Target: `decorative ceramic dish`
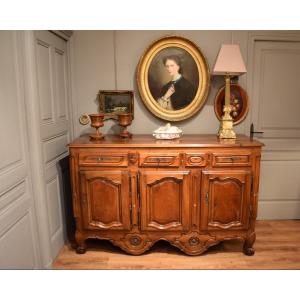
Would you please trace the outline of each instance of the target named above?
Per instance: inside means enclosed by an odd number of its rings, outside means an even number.
[[[171,126],[170,122],[165,125],[166,126],[160,127],[153,132],[153,136],[157,139],[173,139],[180,138],[182,135],[182,130],[175,126]]]

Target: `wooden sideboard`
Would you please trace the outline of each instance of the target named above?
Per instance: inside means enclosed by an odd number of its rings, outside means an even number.
[[[243,251],[247,255],[254,255],[255,225],[257,210],[261,149],[263,144],[240,134],[236,140],[220,140],[214,135],[186,135],[177,140],[156,140],[148,135],[134,135],[131,139],[125,140],[115,136],[107,136],[101,141],[90,141],[88,136],[82,136],[69,145],[73,204],[76,229],[77,253],[84,253],[86,249],[86,239],[91,238],[106,239],[131,254],[139,255],[145,252],[157,241],[163,239],[190,255],[199,255],[209,247],[224,240],[239,239],[244,241]]]

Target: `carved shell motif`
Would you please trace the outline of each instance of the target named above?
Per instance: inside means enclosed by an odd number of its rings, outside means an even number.
[[[209,235],[210,234],[201,235],[196,232],[190,232],[192,233],[180,235],[182,236],[180,237],[175,239],[174,245],[184,252],[190,255],[197,255],[202,253],[205,251],[212,245],[219,243],[219,241],[217,241],[215,236]]]
[[[129,233],[119,240],[111,240],[112,243],[118,246],[125,251],[131,254],[135,255],[139,255],[143,253],[149,249],[153,245],[153,241],[150,240],[146,234],[133,233]]]

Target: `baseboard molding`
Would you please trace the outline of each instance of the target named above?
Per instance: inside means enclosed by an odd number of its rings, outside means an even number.
[[[264,200],[266,201],[260,200],[258,206],[258,215],[257,219],[260,220],[271,220],[292,219],[300,219],[300,201],[298,200]]]
[[[63,232],[62,233],[63,229],[61,228],[52,236],[51,240],[52,260],[54,260],[63,246],[64,245]]]

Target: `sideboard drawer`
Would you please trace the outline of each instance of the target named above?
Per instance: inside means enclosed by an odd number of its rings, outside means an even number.
[[[165,154],[161,153],[140,153],[140,155],[139,166],[146,167],[167,167],[165,166],[178,167],[180,164],[180,158],[179,153],[169,153]]]
[[[79,153],[79,165],[84,166],[128,166],[128,164],[127,153]]]
[[[208,158],[208,154],[206,153],[186,153],[185,160],[185,165],[191,167],[203,167],[207,165]]]
[[[213,153],[212,158],[212,166],[250,166],[251,164],[251,157],[250,153],[232,153],[234,154],[228,153]]]

